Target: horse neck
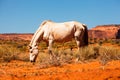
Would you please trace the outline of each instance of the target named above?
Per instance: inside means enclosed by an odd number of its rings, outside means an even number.
[[[43,31],[40,27],[35,33],[32,38],[31,43],[30,41],[30,46],[34,47],[35,46],[37,45],[38,39],[39,41],[43,33]]]

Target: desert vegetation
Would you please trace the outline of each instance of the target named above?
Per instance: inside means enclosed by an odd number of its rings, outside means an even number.
[[[28,56],[29,55],[25,53],[27,52],[27,48],[28,42],[26,41],[16,41],[12,40],[14,41],[10,40],[12,41],[6,40],[0,40],[0,62],[10,62],[12,60],[19,60],[28,61],[29,60]]]
[[[120,60],[120,52],[119,48],[110,46],[105,46],[102,44],[110,43],[108,44],[119,46],[120,44],[120,40],[113,40],[99,39],[101,40],[93,39],[89,39],[89,46],[81,48],[79,52],[77,49],[77,47],[75,41],[73,40],[69,42],[63,44],[59,43],[54,43],[53,48],[53,55],[52,57],[48,54],[47,49],[46,43],[44,42],[40,42],[39,45],[39,54],[37,59],[37,63],[39,63],[47,66],[59,66],[64,64],[77,63],[86,62],[96,60],[98,60],[100,63],[105,64],[111,60]],[[12,60],[20,60],[28,62],[29,60],[29,48],[28,50],[29,41],[24,41],[20,40],[16,41],[2,40],[0,42],[0,62],[10,62]]]
[[[40,42],[39,45],[39,55],[38,55],[36,63],[30,63],[29,58],[29,48],[28,46],[30,41],[20,40],[0,40],[0,76],[1,76],[0,80],[29,80],[27,79],[34,80],[39,80],[37,79],[46,80],[62,80],[60,79],[66,80],[70,79],[71,80],[75,80],[73,79],[80,80],[78,79],[87,80],[93,80],[93,76],[94,78],[94,80],[98,80],[98,78],[102,80],[106,80],[111,79],[119,80],[120,79],[120,75],[119,71],[120,71],[119,67],[120,55],[120,44],[119,46],[120,41],[119,40],[111,39],[89,39],[89,46],[88,46],[81,48],[78,52],[77,47],[75,42],[74,39],[72,41],[64,43],[65,44],[58,43],[54,43],[53,46],[53,55],[51,56],[48,54],[47,47],[45,42]]]

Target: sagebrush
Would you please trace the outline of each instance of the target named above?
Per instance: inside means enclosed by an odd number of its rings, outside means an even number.
[[[113,60],[120,60],[120,52],[119,48],[112,47],[108,46],[99,45],[95,46],[94,44],[94,46],[90,45],[89,46],[80,48],[80,49],[78,52],[75,41],[70,41],[72,42],[68,42],[63,44],[55,43],[53,46],[53,55],[50,55],[47,51],[47,47],[45,43],[43,42],[39,43],[39,54],[37,60],[38,63],[49,66],[53,65],[54,66],[59,66],[64,64],[77,63],[87,61],[95,60],[99,60],[102,64],[106,64],[108,61]],[[29,41],[0,41],[0,62],[8,62],[12,60],[18,60],[29,61],[29,48],[28,50]],[[102,43],[97,43],[100,44]]]

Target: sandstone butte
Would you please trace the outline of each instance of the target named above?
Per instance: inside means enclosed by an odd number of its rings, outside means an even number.
[[[2,33],[4,34],[0,34],[0,40],[31,40],[31,39],[33,35],[32,33]]]
[[[104,39],[102,38],[107,39],[120,39],[120,23],[119,25],[115,25],[111,24],[113,25],[100,25],[93,28],[89,30],[88,35],[89,33],[89,38],[95,38]]]

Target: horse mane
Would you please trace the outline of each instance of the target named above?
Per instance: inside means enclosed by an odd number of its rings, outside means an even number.
[[[42,22],[40,26],[42,26],[48,22],[52,22],[52,20],[46,20]]]
[[[34,40],[35,40],[35,38],[39,32],[42,28],[42,26],[46,24],[48,22],[53,22],[50,20],[47,20],[43,21],[38,29],[33,36],[33,37],[30,43],[30,47],[32,45]]]

